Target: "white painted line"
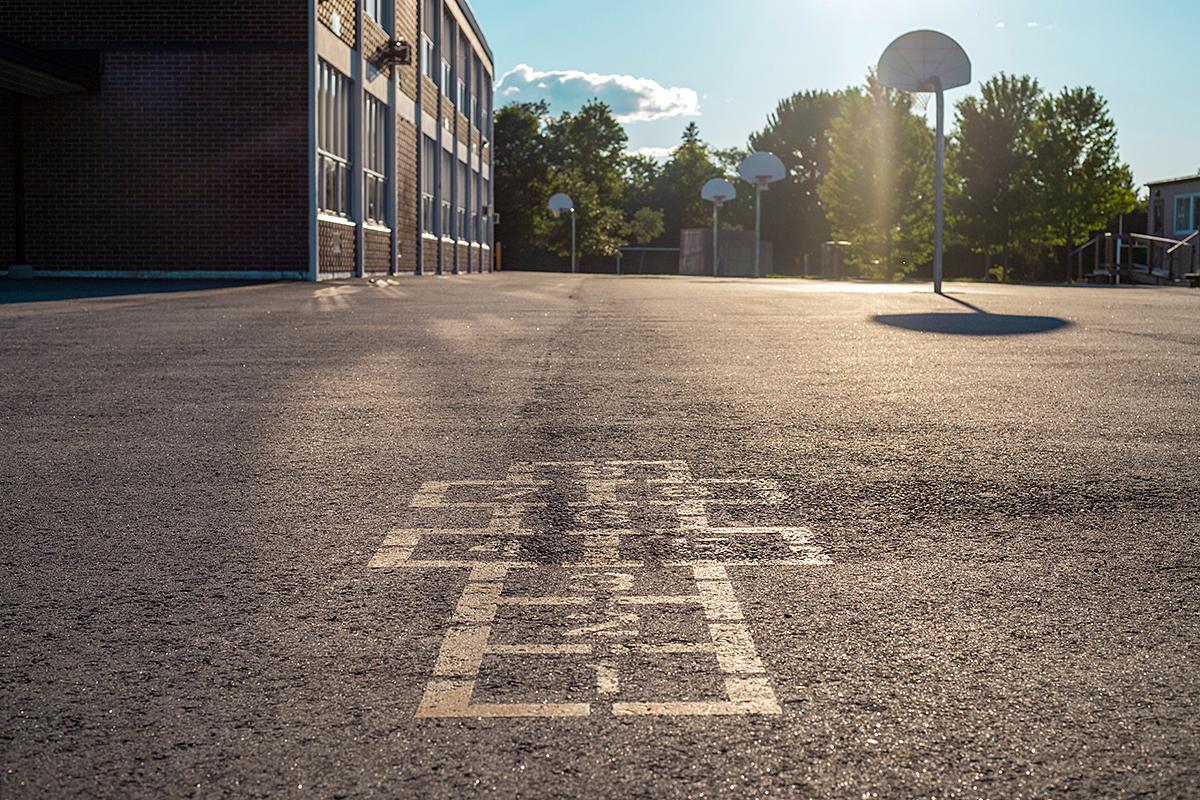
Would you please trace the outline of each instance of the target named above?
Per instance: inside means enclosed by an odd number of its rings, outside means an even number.
[[[412,499],[410,510],[491,510],[485,528],[475,514],[464,514],[476,527],[397,527],[389,531],[369,564],[375,570],[459,569],[470,573],[446,630],[417,714],[421,718],[543,718],[589,716],[594,703],[472,703],[480,671],[508,658],[533,657],[548,659],[591,657],[596,682],[586,691],[621,716],[710,716],[782,714],[728,573],[728,567],[804,568],[831,564],[810,528],[744,524],[713,526],[708,512],[713,508],[764,509],[779,505],[785,497],[776,480],[695,477],[687,463],[677,460],[514,462],[504,480],[449,480],[424,482]],[[648,668],[638,656],[664,660],[695,655],[723,681],[724,697],[685,702],[656,697],[634,702],[611,702],[623,692],[636,692],[638,671]],[[649,622],[668,607],[694,607],[703,612],[708,633],[705,641],[654,640],[663,634]],[[662,570],[688,568],[696,593],[632,594],[641,574],[653,580]],[[574,559],[550,564],[519,560],[531,537],[558,537]],[[545,530],[530,524],[529,511],[549,507],[552,501],[567,509],[574,521],[566,530]],[[631,513],[636,508],[668,509],[679,527],[644,529],[633,524]],[[627,540],[651,553],[673,545],[681,559],[652,562],[622,557]],[[567,627],[549,635],[558,641],[491,644],[497,625],[505,627],[500,639],[546,638],[548,616],[566,620]],[[567,592],[535,594],[550,574],[566,569]],[[505,582],[516,570],[523,573],[525,593],[505,596]],[[464,557],[413,560],[423,545],[432,553],[454,553]],[[765,557],[721,558],[729,551]],[[563,609],[535,615],[534,608]]]

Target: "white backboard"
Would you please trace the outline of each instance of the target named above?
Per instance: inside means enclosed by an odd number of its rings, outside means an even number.
[[[762,152],[756,152],[751,154],[742,162],[739,172],[742,179],[749,183],[762,186],[783,180],[786,176],[786,170],[782,161],[776,156],[770,153]]]
[[[736,199],[736,189],[729,181],[722,178],[715,178],[707,181],[702,190],[701,195],[702,199],[713,203],[722,204]]]
[[[931,92],[936,90],[938,78],[944,91],[970,84],[972,77],[971,62],[962,47],[947,35],[931,30],[919,30],[905,34],[894,41],[885,51],[879,62],[877,72],[878,79],[886,86],[910,92]]]
[[[561,193],[557,193],[550,198],[549,205],[549,209],[553,214],[558,214],[570,212],[574,206],[573,201],[568,195]]]

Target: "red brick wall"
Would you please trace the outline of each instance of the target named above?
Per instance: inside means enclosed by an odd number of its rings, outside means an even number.
[[[317,5],[317,19],[332,30],[333,26],[332,22],[335,12],[340,18],[340,39],[352,48],[356,46],[356,13],[357,5],[356,0],[325,0]]]
[[[27,257],[35,267],[46,269],[202,270],[307,270],[307,93],[304,78],[308,64],[304,52],[111,52],[106,54],[101,91],[25,100]]]
[[[419,0],[398,0],[396,11],[396,34],[409,42],[413,48],[413,64],[409,66],[399,67],[400,81],[400,89],[409,97],[415,99],[417,92],[416,86],[420,67],[419,63],[421,42],[418,34],[417,9]]]
[[[363,38],[363,55],[369,63],[378,65],[378,58],[383,47],[390,38],[381,26],[368,17],[364,15]]]
[[[369,273],[387,273],[390,269],[390,246],[391,236],[387,233],[366,229],[364,233],[364,272]]]
[[[246,2],[242,0],[207,0],[203,2],[131,0],[3,0],[0,27],[2,35],[36,47],[86,49],[131,49],[130,43],[180,44],[198,50],[214,43],[290,43],[304,48],[308,37],[308,0],[281,0],[277,2]],[[354,0],[344,0],[353,9]],[[350,31],[355,26],[350,18]]]
[[[356,257],[356,234],[353,226],[323,221],[318,222],[319,237],[319,270],[321,274],[344,273],[354,273]]]
[[[398,270],[403,271],[415,271],[417,264],[417,249],[420,239],[419,221],[418,176],[417,169],[418,157],[416,128],[405,120],[397,118],[396,135],[397,152],[396,157],[397,173],[396,177],[397,231],[399,251]]]
[[[14,95],[0,89],[0,268],[5,268],[14,262],[15,256],[13,196],[14,192],[13,157],[13,138],[11,134],[13,127]]]
[[[437,270],[440,242],[436,240],[424,239],[423,237],[422,244],[424,251],[424,268],[425,274],[434,274]]]
[[[439,113],[439,91],[436,85],[431,81],[422,73],[420,77],[422,84],[422,109],[428,114],[436,118]]]

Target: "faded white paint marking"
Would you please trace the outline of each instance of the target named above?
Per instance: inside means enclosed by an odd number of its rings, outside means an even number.
[[[732,566],[799,568],[831,564],[810,528],[711,524],[709,508],[770,509],[787,499],[776,481],[755,479],[696,478],[687,463],[678,460],[515,462],[503,480],[446,480],[425,482],[409,504],[414,513],[439,509],[469,516],[481,509],[491,511],[485,527],[467,527],[398,527],[388,532],[369,566],[382,570],[468,569],[469,577],[455,608],[416,715],[422,718],[528,717],[539,718],[586,716],[601,706],[620,716],[708,716],[782,713],[727,570]],[[591,659],[577,664],[595,671],[594,688],[562,703],[494,703],[475,696],[481,671],[512,658]],[[670,660],[683,657],[708,661],[721,680],[725,696],[699,701],[637,697],[647,658],[671,674]],[[668,609],[692,607],[703,613],[703,638],[655,640],[653,621]],[[527,543],[531,553],[542,549],[530,539],[555,535],[571,556],[554,565],[522,558]],[[530,523],[531,511],[548,508],[554,502],[575,521],[570,530],[540,530]],[[638,528],[633,513],[646,508],[672,511],[676,528]],[[679,569],[688,569],[693,590],[668,595],[652,589],[680,583]],[[515,575],[520,575],[524,592],[505,594]],[[655,561],[627,557],[631,547],[655,556]],[[537,594],[536,587],[554,583],[560,591]],[[547,621],[562,620],[555,634]]]

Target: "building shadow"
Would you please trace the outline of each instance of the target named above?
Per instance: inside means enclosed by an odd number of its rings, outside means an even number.
[[[940,312],[911,314],[877,315],[873,318],[876,323],[912,331],[964,336],[1010,336],[1046,333],[1069,327],[1071,322],[1055,317],[993,314],[967,301],[948,295],[942,295],[946,299],[966,308],[970,312]]]
[[[24,280],[0,278],[0,305],[22,303],[51,302],[78,299],[102,298],[135,295],[194,292],[250,285],[248,281],[198,280],[75,279],[38,279]]]

